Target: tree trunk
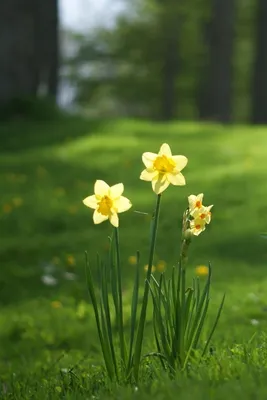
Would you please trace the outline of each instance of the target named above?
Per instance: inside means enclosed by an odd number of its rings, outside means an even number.
[[[208,55],[207,66],[202,69],[203,75],[201,78],[200,89],[198,101],[199,117],[202,119],[207,119],[216,120],[225,123],[230,122],[232,117],[232,86],[233,64],[232,55],[233,57],[234,31],[235,9],[235,0],[213,0],[212,20],[205,28],[205,35]]]
[[[5,104],[14,98],[21,96],[35,96],[35,77],[31,70],[34,63],[34,22],[32,16],[32,0],[9,0],[7,1],[0,1],[0,91],[0,104]]]
[[[164,121],[172,120],[174,118],[176,102],[175,89],[175,85],[177,77],[178,71],[178,45],[175,36],[170,36],[166,42],[165,53],[163,58],[162,77],[162,111],[161,116]]]
[[[255,48],[256,48],[253,72],[252,91],[252,112],[251,119],[253,123],[258,124],[267,124],[267,0],[258,0],[258,9],[256,23],[256,39]]]
[[[58,73],[58,17],[57,0],[8,0],[0,2],[0,105],[8,104],[13,99],[34,97],[40,94],[40,88],[44,95],[49,95],[55,98],[57,93]]]
[[[42,36],[44,48],[45,49],[43,63],[43,72],[45,79],[46,86],[47,90],[47,94],[52,98],[56,99],[58,86],[58,78],[59,56],[58,26],[58,7],[57,0],[45,0],[47,1],[40,0],[43,8],[42,16],[43,14],[45,21],[42,32]]]
[[[176,0],[166,0],[164,4],[160,2],[161,11],[160,12],[161,17],[159,22],[160,26],[159,29],[161,33],[162,40],[161,45],[162,66],[161,73],[161,91],[162,95],[161,100],[161,120],[168,121],[173,119],[175,115],[176,101],[176,82],[178,74],[179,58],[179,39],[181,16],[180,3]]]

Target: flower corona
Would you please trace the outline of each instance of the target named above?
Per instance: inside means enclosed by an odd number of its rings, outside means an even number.
[[[86,197],[83,202],[86,206],[91,208],[95,210],[93,216],[93,220],[96,225],[104,221],[109,219],[110,223],[115,227],[119,227],[119,222],[118,213],[124,212],[131,208],[132,204],[126,197],[122,196],[124,189],[124,185],[120,183],[110,187],[107,183],[102,180],[97,180],[94,186],[94,190],[95,194],[91,196]]]
[[[173,156],[170,148],[168,144],[163,143],[158,154],[147,152],[143,153],[142,160],[146,168],[142,172],[139,179],[146,181],[151,181],[153,191],[157,194],[161,194],[171,184],[178,186],[185,185],[185,177],[181,174],[181,170],[187,165],[188,160],[185,156],[181,155]]]

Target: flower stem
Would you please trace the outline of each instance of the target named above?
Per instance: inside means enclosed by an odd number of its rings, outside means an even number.
[[[120,249],[119,242],[119,229],[115,227],[115,241],[116,251],[117,271],[118,293],[119,312],[118,319],[118,326],[119,330],[120,344],[121,360],[123,364],[124,368],[126,363],[125,350],[124,327],[123,320],[123,311],[122,294],[121,273]]]
[[[145,325],[149,290],[149,285],[151,277],[154,255],[156,240],[157,231],[160,209],[161,193],[157,197],[155,212],[153,216],[151,228],[151,236],[149,257],[147,274],[146,277],[144,292],[142,305],[138,327],[137,335],[136,339],[135,350],[133,358],[133,372],[136,383],[138,382],[138,379],[140,363],[142,347],[143,342],[144,330]]]

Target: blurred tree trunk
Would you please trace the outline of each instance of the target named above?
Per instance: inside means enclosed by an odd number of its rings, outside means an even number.
[[[258,0],[258,7],[256,23],[256,34],[255,53],[255,57],[253,71],[252,94],[252,112],[251,119],[253,123],[258,124],[267,124],[267,0]]]
[[[165,46],[165,53],[163,57],[162,78],[162,109],[161,114],[162,120],[168,121],[173,119],[175,113],[176,101],[176,89],[175,85],[177,77],[178,71],[178,46],[177,39],[174,33],[167,38]]]
[[[0,2],[0,104],[4,105],[11,101],[12,99],[37,96],[40,90],[41,85],[46,86],[45,92],[55,97],[57,92],[58,68],[58,21],[57,0],[9,0]]]
[[[44,88],[46,94],[52,98],[56,99],[58,84],[59,51],[58,30],[58,7],[57,0],[47,0],[45,1],[39,0],[39,10],[41,26],[40,33],[40,41],[41,45],[40,50],[41,61],[40,65],[41,71],[41,83]]]
[[[200,88],[198,102],[199,115],[200,119],[208,119],[215,120],[226,123],[231,121],[232,115],[232,88],[233,62],[232,58],[233,54],[234,34],[235,10],[235,0],[212,0],[212,14],[210,23],[206,25],[204,35],[207,48],[208,57],[207,66],[203,67],[203,75],[200,80]]]
[[[161,71],[162,87],[161,112],[161,120],[167,121],[174,118],[176,105],[176,82],[178,74],[179,58],[179,41],[180,19],[181,19],[179,7],[181,3],[177,4],[177,0],[170,0],[165,2],[161,12],[161,29],[163,42],[162,43],[162,67]]]
[[[32,17],[32,0],[9,0],[0,2],[0,90],[0,103],[5,103],[18,96],[31,95],[35,95],[36,89],[35,74],[32,73],[35,61],[34,54],[34,21]]]

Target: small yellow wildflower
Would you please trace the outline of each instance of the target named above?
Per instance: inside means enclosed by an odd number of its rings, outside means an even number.
[[[26,182],[28,178],[27,175],[23,174],[18,174],[16,178],[16,181],[19,183],[24,183]]]
[[[156,271],[156,268],[153,264],[152,266],[152,270],[151,268],[152,273]],[[148,269],[148,264],[144,266],[144,271],[147,271]]]
[[[63,197],[66,193],[65,189],[62,187],[58,187],[54,189],[54,192],[57,197]]]
[[[159,272],[163,272],[166,268],[166,262],[164,260],[160,260],[157,265],[157,269]]]
[[[126,197],[122,196],[124,189],[124,185],[120,183],[110,187],[107,183],[102,180],[97,180],[94,186],[94,190],[95,194],[84,199],[83,202],[86,206],[91,208],[95,210],[93,216],[93,220],[96,225],[104,221],[109,219],[110,223],[115,227],[119,227],[119,222],[118,213],[124,212],[131,208],[132,204]]]
[[[181,170],[187,165],[188,160],[185,156],[181,155],[173,156],[170,148],[168,144],[164,143],[161,147],[158,154],[147,152],[143,153],[142,160],[145,165],[146,169],[141,172],[140,179],[146,181],[151,181],[153,191],[157,194],[161,193],[171,184],[180,186],[181,185],[185,185],[185,177],[181,174]]]
[[[43,166],[39,165],[36,170],[36,174],[40,177],[43,177],[47,175],[48,173],[48,172]]]
[[[200,266],[197,266],[195,270],[196,274],[196,275],[201,276],[207,276],[209,273],[209,268],[207,266],[203,265],[198,265]]]
[[[6,179],[9,181],[15,181],[16,179],[16,174],[14,173],[9,173],[6,175]]]
[[[137,261],[137,257],[135,256],[129,256],[128,260],[129,264],[134,265],[136,265]]]
[[[3,209],[2,207],[4,213],[7,214],[11,212],[12,210],[12,206],[9,204],[7,203],[3,205]]]
[[[55,309],[61,308],[62,307],[62,303],[59,301],[52,301],[51,303],[51,307]]]
[[[12,199],[12,203],[13,203],[15,207],[20,207],[23,203],[23,199],[19,197],[14,198]]]
[[[191,195],[188,197],[189,207],[189,211],[190,213],[194,212],[195,209],[198,209],[202,207],[202,201],[204,196],[202,192],[201,194],[195,195]]]
[[[68,265],[71,266],[75,266],[76,262],[74,256],[72,255],[67,255],[66,260]]]
[[[59,265],[61,261],[59,257],[56,256],[52,258],[52,263],[56,265]]]
[[[70,206],[69,206],[67,210],[68,210],[69,214],[76,214],[78,211],[78,207],[76,205],[72,205]]]

